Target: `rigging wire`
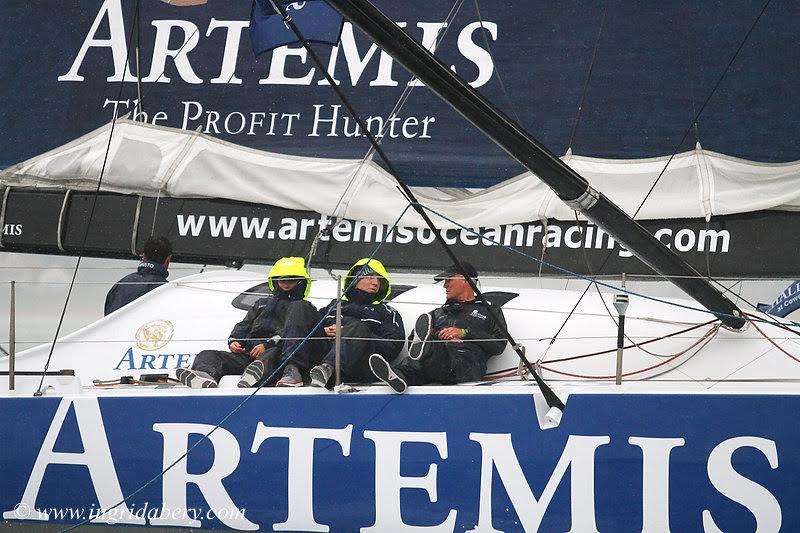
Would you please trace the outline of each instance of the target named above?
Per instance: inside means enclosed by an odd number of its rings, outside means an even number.
[[[698,346],[703,347],[711,341],[719,330],[721,326],[715,326],[702,337],[693,343],[686,349],[665,360],[644,368],[627,372],[621,374],[622,378],[643,373],[663,366],[673,361]],[[604,380],[615,379],[616,375],[606,375],[602,376],[578,374],[557,370],[544,365],[540,365],[542,369],[560,375],[582,379]]]
[[[423,207],[417,200],[413,192],[403,181],[383,150],[369,131],[358,113],[354,109],[341,89],[335,84],[316,53],[311,47],[291,17],[276,0],[269,0],[275,11],[283,17],[283,21],[295,34],[316,65],[323,71],[326,78],[350,114],[363,129],[365,134],[386,166],[389,174],[393,177],[397,184],[397,189],[414,209],[417,214],[425,223],[448,257],[467,282],[478,298],[482,298],[483,294],[475,280],[468,276],[461,261],[451,249]],[[499,330],[529,371],[533,376],[548,406],[563,413],[564,403],[535,372],[527,358],[522,347],[516,342],[508,330],[499,319],[492,307],[488,306],[485,311],[499,326]]]
[[[544,265],[569,276],[582,279],[591,283],[584,291],[584,296],[592,283],[606,287],[610,289],[652,301],[684,309],[710,314],[719,317],[734,317],[734,315],[678,303],[651,296],[622,287],[618,287],[612,284],[567,269],[550,262],[544,261]],[[477,237],[516,254],[536,262],[541,260],[523,251],[484,235],[427,206],[420,204],[423,209]],[[753,317],[748,321],[757,321],[779,327],[800,336],[800,333],[782,324],[759,318]],[[577,303],[568,316],[572,315],[577,307]]]
[[[117,117],[116,107],[109,131],[105,151],[96,189],[87,221],[77,260],[73,270],[72,277],[56,329],[42,373],[39,384],[33,396],[42,396],[42,391],[45,375],[49,367],[63,322],[83,256],[96,208],[100,190],[102,185],[109,156]],[[121,100],[126,75],[128,71],[130,59],[130,54],[128,52],[119,85],[117,100]],[[128,41],[131,38],[136,22],[135,17],[129,30]]]
[[[357,167],[353,172],[332,211],[333,221],[324,227],[320,227],[310,247],[305,263],[310,266],[322,237],[329,234],[332,229],[344,218],[349,207],[349,201],[345,202],[345,198],[354,194],[365,178],[365,174],[361,172],[367,161],[371,159],[375,152],[376,145],[380,145],[385,137],[385,133],[390,126],[388,120],[375,137],[375,144],[370,143],[368,148]],[[447,16],[435,39],[432,47],[434,51],[439,47],[452,23],[460,10],[464,0],[456,0]],[[404,83],[404,88],[400,96],[394,105],[388,117],[394,116],[400,112],[407,102],[417,84],[411,83],[414,79],[413,74],[408,81]],[[361,173],[361,179],[357,179]],[[339,212],[343,204],[344,208]]]
[[[578,128],[589,86],[596,58],[606,19],[608,3],[604,0],[603,5],[601,19],[596,37],[592,55],[588,68],[577,111],[567,146],[567,150],[571,150],[573,141]]]
[[[189,453],[203,443],[227,421],[232,417],[262,389],[266,383],[273,379],[288,363],[292,362],[294,354],[304,346],[312,336],[322,325],[325,319],[323,316],[307,336],[283,360],[266,380],[262,380],[262,384],[255,388],[248,394],[230,411],[221,418],[212,428],[193,444],[179,457],[149,480],[126,496],[124,494],[122,500],[98,514],[68,528],[61,530],[60,533],[66,533],[74,530],[100,517],[122,505],[151,485],[182,461],[188,457]],[[381,249],[389,235],[393,233],[403,217],[413,205],[409,204],[403,210],[391,227],[386,236],[382,238],[369,257],[371,261]],[[344,295],[358,281],[355,275],[347,288],[342,292],[342,296],[335,299],[335,303],[339,302]]]
[[[481,34],[485,44],[488,53],[492,61],[499,85],[504,96],[509,106],[509,108],[516,122],[521,126],[523,124],[521,119],[516,110],[516,106],[514,106],[500,71],[497,66],[499,64],[495,59],[492,46],[487,36],[487,34],[490,30],[486,27],[479,7],[478,0],[473,0],[476,13],[482,30]]]
[[[689,126],[686,130],[670,156],[631,218],[635,219],[661,179],[690,132],[725,77],[749,38],[751,34],[772,0],[766,0],[761,10],[755,19],[734,53],[720,75],[716,82]],[[577,308],[591,286],[591,284],[586,287],[573,308],[573,312]],[[571,312],[566,318],[554,337],[553,342],[558,335],[564,328],[571,317]],[[607,262],[611,256],[611,252],[609,252],[599,267],[598,271],[602,271]],[[714,281],[709,275],[709,280]]]

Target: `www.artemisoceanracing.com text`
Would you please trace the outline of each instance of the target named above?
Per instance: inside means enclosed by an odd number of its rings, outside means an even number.
[[[321,227],[330,229],[320,239],[344,243],[377,243],[382,241],[402,245],[429,245],[436,241],[434,233],[429,228],[409,228],[399,227],[389,234],[389,226],[357,221],[343,220],[331,228],[332,220],[329,216],[272,218],[268,217],[185,215],[180,214],[176,216],[177,230],[179,237],[206,237],[226,239],[251,239],[289,241],[303,241],[314,238]],[[468,229],[439,229],[443,238],[449,245],[482,246],[488,247],[501,245],[525,249],[557,248],[582,249],[616,249],[619,257],[632,257],[631,253],[600,228],[591,224],[569,225],[538,222]],[[654,236],[666,246],[680,252],[699,252],[726,253],[730,250],[731,233],[725,230],[660,227],[654,231]]]

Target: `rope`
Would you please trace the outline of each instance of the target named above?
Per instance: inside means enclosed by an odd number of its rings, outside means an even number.
[[[725,317],[742,318],[733,315],[669,301],[613,285],[589,276],[579,274],[557,265],[544,261],[511,246],[502,243],[465,226],[443,214],[427,206],[419,204],[426,210],[441,218],[478,237],[495,245],[548,267],[573,277],[617,291],[652,301],[688,310],[711,314],[718,317]],[[776,326],[779,324],[750,315],[750,321],[756,321]],[[799,335],[799,333],[785,326],[780,326]],[[584,293],[588,290],[588,286]]]
[[[367,160],[371,158],[383,140],[385,133],[391,124],[387,120],[364,155],[348,181],[343,192],[339,197],[331,213],[334,220],[324,228],[319,229],[310,247],[309,253],[306,259],[306,264],[310,266],[323,235],[328,234],[345,216],[349,207],[349,201],[345,202],[346,198],[351,190],[356,190],[363,182],[364,174],[356,187],[356,181]],[[457,0],[446,17],[442,27],[434,40],[433,49],[436,50],[446,34],[448,29],[460,10],[464,0]],[[400,112],[410,97],[416,85],[408,83],[413,79],[413,75],[405,85],[404,89],[387,117],[391,117]],[[345,101],[343,93],[336,89],[337,94],[351,113],[360,128],[363,121],[355,113],[354,109],[349,109],[349,103]],[[326,75],[326,79],[330,77],[327,70],[318,65]],[[326,81],[333,87],[337,87],[331,78]],[[365,136],[369,133],[366,129]],[[344,206],[340,213],[342,205]]]
[[[690,350],[704,342],[703,346],[712,340],[718,331],[720,326],[715,326],[709,330],[706,334],[691,345],[686,349],[676,354],[665,360],[645,368],[620,374],[622,377],[626,377],[643,373],[665,365],[690,351]],[[540,365],[542,369],[546,370],[553,373],[569,377],[584,379],[602,380],[615,379],[617,375],[603,376],[586,375],[570,373],[553,369],[544,365]]]
[[[603,2],[602,15],[595,42],[592,55],[578,107],[573,126],[568,143],[568,149],[572,149],[572,145],[577,130],[588,90],[596,58],[597,52],[604,27],[607,13],[607,2]]]
[[[515,108],[507,90],[502,76],[497,66],[499,64],[495,59],[491,44],[486,34],[489,30],[484,25],[484,21],[479,7],[478,0],[473,0],[476,13],[482,30],[481,34],[495,70],[501,90],[509,106],[509,108],[516,122],[521,126],[523,123]]]
[[[167,472],[187,457],[190,452],[205,441],[228,420],[232,417],[251,399],[262,389],[264,385],[260,385],[242,399],[232,410],[222,417],[216,425],[207,433],[193,444],[178,458],[152,478],[129,494],[116,504],[102,511],[98,516],[102,516],[123,504],[162,477]],[[270,381],[291,361],[294,354],[306,344],[314,332],[324,323],[324,316],[306,337],[289,354],[284,357],[283,361],[263,383]],[[411,205],[407,205],[395,222],[386,236],[373,251],[369,258],[374,258],[382,247],[386,239],[394,230]],[[96,517],[92,517],[59,532],[66,533],[86,524]],[[344,295],[356,282],[355,276],[347,288],[342,294]]]
[[[800,359],[796,357],[784,349],[779,345],[771,338],[760,328],[758,326],[754,321],[753,323],[754,328],[767,340],[779,350],[796,362],[800,363]],[[749,318],[752,315],[746,314]]]
[[[634,343],[623,347],[623,351],[632,348],[638,348],[645,345],[689,332],[714,323],[717,320],[712,320],[701,324],[672,333],[668,334],[639,343]],[[617,348],[614,348],[606,350],[575,356],[561,358],[547,361],[550,364],[575,360],[612,353],[616,353]]]
[[[49,368],[55,347],[65,316],[66,312],[80,266],[91,226],[104,176],[109,157],[111,144],[117,119],[117,113],[115,112],[112,120],[105,151],[96,189],[93,199],[77,260],[73,271],[71,280],[57,326],[42,373],[41,379],[34,396],[41,396],[45,374]],[[119,85],[117,101],[121,100],[125,78],[128,70],[130,55],[128,52]],[[130,42],[136,21],[135,18],[129,29],[128,42]]]

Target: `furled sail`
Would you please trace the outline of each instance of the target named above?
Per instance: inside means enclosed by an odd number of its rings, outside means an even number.
[[[157,197],[226,199],[339,216],[380,224],[392,224],[408,203],[396,188],[394,180],[376,163],[368,161],[304,157],[258,151],[222,141],[208,135],[121,119],[115,123],[105,170],[103,164],[111,130],[110,123],[63,146],[0,172],[0,185],[12,187],[41,187],[95,192],[102,172],[101,191]],[[742,160],[698,148],[675,156],[637,218],[648,219],[702,218],[771,209],[800,210],[800,162],[767,164]],[[528,172],[492,187],[454,198],[435,188],[414,189],[426,206],[465,226],[484,227],[551,219],[574,220],[574,212],[535,176]],[[566,155],[563,160],[629,214],[633,214],[669,158],[665,157],[635,160],[614,160]],[[407,213],[402,224],[408,227],[425,227],[414,213]],[[339,210],[344,190],[346,209]],[[455,227],[443,219],[440,227]]]

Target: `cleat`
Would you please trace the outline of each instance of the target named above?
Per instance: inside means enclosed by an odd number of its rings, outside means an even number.
[[[332,366],[326,363],[322,363],[314,367],[310,371],[311,385],[318,387],[326,387],[332,375],[334,370]]]
[[[432,317],[430,313],[424,313],[418,318],[415,325],[413,338],[409,350],[409,356],[411,359],[418,360],[424,355],[426,355],[431,345],[426,341],[429,341],[432,331]]]
[[[200,371],[183,368],[176,369],[176,378],[182,383],[188,387],[195,389],[206,388],[217,388],[218,384],[211,376],[204,372]]]
[[[265,371],[265,364],[260,360],[255,360],[247,366],[242,375],[242,377],[238,383],[238,388],[250,388],[255,387],[258,382],[263,378]]]
[[[296,365],[289,363],[286,367],[281,378],[276,385],[278,387],[301,387],[304,385],[302,377],[298,368]]]
[[[369,364],[370,368],[377,379],[391,387],[394,392],[399,394],[405,392],[408,386],[405,380],[393,370],[390,364],[379,354],[372,354],[369,359]]]

